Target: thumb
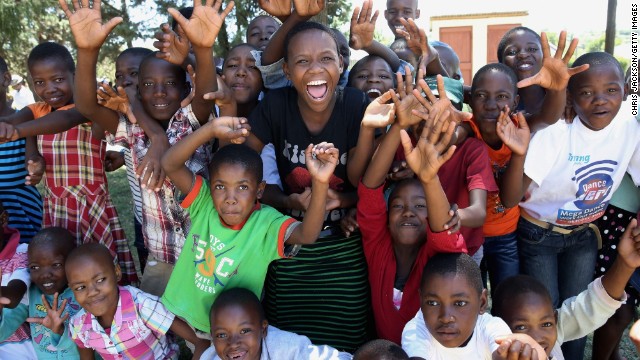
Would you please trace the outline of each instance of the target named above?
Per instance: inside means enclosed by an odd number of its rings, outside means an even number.
[[[167,10],[169,13],[182,28],[184,28],[188,20],[176,9],[174,8],[170,8]]]
[[[404,150],[405,158],[408,158],[414,148],[410,137],[406,131],[406,130],[402,129],[400,132],[401,140],[402,145]]]
[[[214,100],[222,98],[223,96],[221,91],[218,91],[214,92],[204,93],[203,98],[207,100]]]
[[[110,32],[119,24],[123,22],[123,18],[121,17],[114,17],[105,24],[104,27],[106,27],[109,32]]]
[[[0,297],[0,304],[4,305],[8,305],[12,302],[11,301],[9,298],[5,297]]]
[[[522,88],[537,84],[540,76],[540,73],[537,74],[531,77],[529,77],[518,82],[517,85],[518,88]]]
[[[44,320],[44,318],[38,317],[28,317],[26,320],[27,322],[32,323],[43,324]]]

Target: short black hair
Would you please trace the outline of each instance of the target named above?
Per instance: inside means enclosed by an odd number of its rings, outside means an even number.
[[[36,62],[52,59],[56,59],[62,62],[69,72],[75,73],[75,63],[68,49],[64,46],[54,42],[44,42],[34,47],[28,56],[27,65],[30,70]]]
[[[193,7],[184,7],[179,9],[178,8],[179,13],[187,19],[190,19],[193,13]],[[178,25],[177,21],[172,17],[171,27],[175,32],[175,30]]]
[[[140,63],[139,68],[139,73],[138,73],[140,84],[142,83],[140,78],[142,75],[142,70],[146,63],[153,61],[167,61],[156,56],[160,51],[152,51],[145,56]],[[183,83],[187,83],[187,75],[185,70],[181,67],[177,65],[169,63],[172,69],[178,80],[182,81]]]
[[[353,360],[404,360],[409,359],[407,354],[400,346],[393,342],[385,339],[376,339],[378,340],[373,340],[366,343],[356,350],[353,356]]]
[[[536,294],[548,300],[552,305],[553,303],[550,294],[546,287],[539,280],[527,275],[515,275],[503,280],[496,288],[492,297],[492,304],[491,313],[493,316],[502,317],[507,309],[516,297],[525,294]]]
[[[280,21],[276,18],[270,15],[265,14],[261,14],[251,19],[247,27],[247,31],[249,30],[254,22],[260,19],[265,18],[273,20],[277,25],[278,27],[282,25],[281,24]]]
[[[336,53],[340,55],[339,44],[334,32],[331,29],[324,25],[316,22],[311,21],[307,21],[298,24],[293,27],[287,34],[285,38],[284,47],[285,50],[284,55],[284,62],[288,61],[288,51],[291,40],[297,35],[303,32],[311,30],[319,30],[324,32],[328,34],[334,41],[336,46]]]
[[[2,72],[3,73],[8,71],[8,66],[5,60],[1,55],[0,57],[0,72]]]
[[[42,246],[47,247],[54,246],[60,253],[66,257],[76,246],[76,239],[68,230],[61,227],[51,227],[42,229],[33,237],[29,243],[28,251],[29,253]]]
[[[609,53],[603,52],[591,52],[582,55],[576,59],[572,66],[573,67],[577,67],[585,64],[589,64],[589,69],[581,74],[585,74],[591,70],[597,67],[608,66],[612,66],[619,75],[622,82],[625,83],[625,75],[621,65],[617,59]],[[570,89],[575,85],[576,77],[572,76],[569,80],[568,88]]]
[[[214,154],[212,159],[209,164],[209,172],[211,176],[224,164],[240,165],[255,178],[258,183],[262,181],[263,175],[263,164],[260,155],[255,151],[246,145],[234,144],[230,144],[221,148]]]
[[[540,45],[541,43],[541,38],[539,34],[533,30],[527,27],[522,26],[518,26],[511,29],[507,31],[501,39],[498,45],[497,52],[497,58],[500,63],[504,62],[503,61],[503,54],[506,47],[508,38],[515,33],[520,31],[524,32],[528,32],[534,35]]]
[[[68,256],[66,260],[65,268],[74,262],[81,259],[90,258],[96,262],[103,261],[112,265],[115,270],[114,256],[107,247],[102,244],[98,243],[87,243],[79,246],[72,250]]]
[[[261,321],[265,320],[266,318],[265,314],[259,299],[252,291],[244,288],[233,288],[229,289],[225,289],[214,301],[210,310],[210,319],[216,310],[222,308],[232,305],[237,305],[245,307],[252,308],[257,311]]]
[[[397,192],[402,188],[409,186],[419,186],[422,190],[422,184],[417,178],[413,177],[405,179],[404,179],[397,181],[393,183],[389,193],[388,200],[387,208],[390,206],[391,200],[395,198]],[[418,137],[421,134],[417,134]]]
[[[123,51],[118,55],[117,59],[119,59],[125,56],[145,57],[153,53],[153,51],[149,49],[140,47],[130,47],[132,48],[128,48]]]
[[[352,87],[352,84],[355,79],[356,74],[359,70],[360,67],[367,63],[374,61],[377,59],[385,60],[379,56],[373,55],[367,55],[361,59],[356,62],[352,67],[349,73],[348,77],[347,86]],[[396,81],[395,74],[393,70],[389,64],[385,61],[389,68],[390,73],[391,73],[394,86],[396,85]]]
[[[481,77],[483,75],[488,72],[495,71],[500,72],[506,75],[509,79],[513,87],[513,91],[514,95],[518,95],[518,90],[517,86],[518,80],[517,76],[513,70],[505,64],[499,63],[490,63],[480,68],[476,73],[473,78],[471,88],[471,94],[473,94],[478,86],[477,82]]]
[[[437,275],[443,276],[447,274],[453,274],[465,277],[470,285],[477,291],[479,295],[482,294],[483,288],[481,273],[480,268],[470,256],[464,253],[439,253],[429,259],[423,270],[420,287],[422,289],[431,277]]]

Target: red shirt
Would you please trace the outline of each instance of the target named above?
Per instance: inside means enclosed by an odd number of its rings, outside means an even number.
[[[391,236],[388,227],[387,207],[383,193],[383,185],[375,189],[370,189],[360,183],[358,187],[358,193],[359,197],[357,219],[362,236],[364,251],[368,266],[368,273],[371,290],[371,299],[378,337],[400,344],[402,332],[406,323],[414,317],[420,308],[419,288],[423,270],[428,259],[437,253],[444,252],[466,252],[464,240],[460,234],[449,235],[445,232],[433,233],[427,225],[427,241],[420,249],[403,289],[403,296],[400,309],[396,309],[393,300],[394,285],[396,273],[396,263]]]

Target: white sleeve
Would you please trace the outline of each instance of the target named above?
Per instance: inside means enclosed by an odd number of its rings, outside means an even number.
[[[417,357],[426,358],[431,352],[429,342],[430,335],[427,330],[423,315],[421,310],[418,310],[416,316],[407,323],[403,329],[401,343],[403,349],[409,357]]]
[[[640,138],[635,145],[635,149],[628,166],[627,172],[630,174],[636,186],[640,186]]]
[[[271,184],[276,185],[281,189],[283,188],[280,176],[278,171],[275,152],[274,144],[270,143],[265,145],[260,155],[262,159],[263,163],[263,179],[267,184]]]
[[[558,329],[558,342],[562,343],[568,341],[580,338],[592,332],[603,325],[626,300],[626,293],[622,300],[618,301],[610,297],[603,286],[600,277],[588,285],[588,288],[576,296],[565,300],[562,305],[557,311],[558,315],[558,319],[557,323]]]
[[[478,325],[480,325],[476,327],[476,330],[482,333],[485,337],[486,345],[487,343],[492,354],[500,345],[495,341],[499,337],[512,334],[511,330],[504,320],[498,317],[491,316],[490,314],[484,314],[479,317],[478,321]],[[480,323],[481,320],[484,323]]]

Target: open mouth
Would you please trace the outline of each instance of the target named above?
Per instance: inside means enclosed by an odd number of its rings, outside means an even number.
[[[322,80],[315,80],[307,83],[307,92],[313,100],[320,101],[327,97],[328,91],[328,86],[326,81]]]
[[[399,225],[402,227],[410,227],[414,228],[419,226],[419,224],[408,222],[404,222]]]
[[[369,89],[366,93],[369,98],[373,99],[377,98],[382,95],[382,92],[380,90],[376,89]]]
[[[233,360],[243,359],[246,356],[247,352],[245,351],[237,351],[228,354],[227,358]]]
[[[529,62],[522,62],[517,65],[517,69],[521,71],[528,71],[532,69],[533,69],[533,64]]]
[[[51,282],[49,282],[41,284],[42,288],[47,289],[45,290],[50,290],[54,288],[55,283]]]

